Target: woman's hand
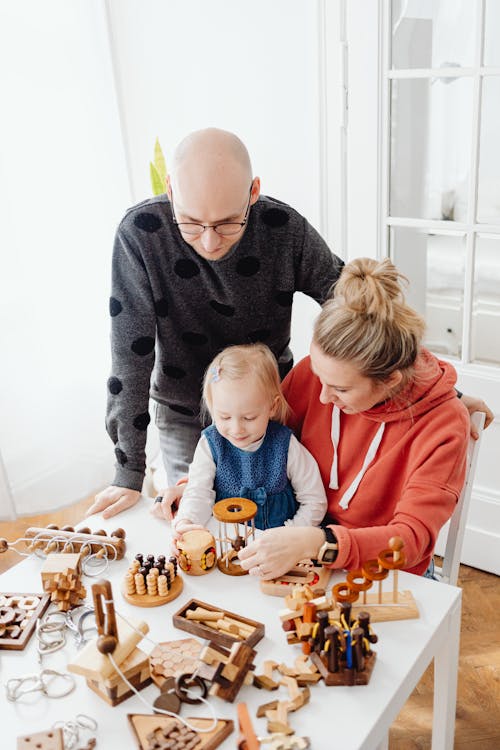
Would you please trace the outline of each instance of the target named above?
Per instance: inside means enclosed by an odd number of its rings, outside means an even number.
[[[485,413],[485,419],[484,430],[488,427],[494,419],[494,414],[485,402],[481,399],[463,394],[460,399],[471,415],[476,411]],[[476,440],[478,439],[478,433],[471,420],[471,437]]]
[[[250,543],[238,553],[242,568],[248,571],[250,575],[260,576],[264,581],[276,578],[286,573],[301,560],[312,558],[316,557],[325,539],[325,535],[322,529],[317,527],[279,527],[264,531],[256,540]]]

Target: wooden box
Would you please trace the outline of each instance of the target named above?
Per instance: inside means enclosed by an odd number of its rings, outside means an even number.
[[[173,615],[173,623],[175,627],[207,640],[212,641],[229,649],[235,643],[244,643],[249,646],[253,646],[263,638],[265,633],[265,628],[264,624],[244,617],[221,608],[195,599],[192,599]],[[239,637],[228,632],[223,632],[214,627],[193,620],[187,619],[186,614],[189,610],[194,610],[200,608],[214,612],[223,612],[225,617],[229,618],[237,623],[241,623],[248,632],[247,637]]]

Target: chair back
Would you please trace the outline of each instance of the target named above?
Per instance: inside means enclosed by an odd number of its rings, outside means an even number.
[[[436,565],[435,573],[439,580],[452,585],[457,584],[466,524],[469,508],[477,462],[485,419],[485,414],[481,412],[474,412],[471,419],[479,434],[477,441],[470,438],[468,447],[466,475],[465,482],[452,516],[442,529],[439,535],[435,551],[444,548],[443,564],[439,569]]]

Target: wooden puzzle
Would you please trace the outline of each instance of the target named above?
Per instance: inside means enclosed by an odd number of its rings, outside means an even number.
[[[45,592],[50,594],[50,602],[56,604],[59,611],[65,612],[79,605],[86,598],[86,590],[81,581],[82,570],[80,553],[49,553],[46,558],[41,571],[42,586]]]
[[[188,733],[192,731],[182,723],[180,719],[157,715],[135,714],[127,714],[129,725],[136,741],[138,750],[190,750],[214,750],[233,732],[234,726],[233,720],[217,719],[215,728],[211,731],[195,732],[193,737],[189,740],[187,739]],[[213,723],[211,719],[190,717],[186,719],[190,726],[203,730]]]
[[[83,558],[93,555],[102,557],[106,556],[112,560],[123,558],[126,548],[126,533],[121,527],[109,534],[103,529],[93,532],[87,526],[76,530],[71,526],[65,526],[60,529],[54,524],[50,524],[46,527],[29,527],[25,532],[24,541],[29,551],[38,554],[48,554],[54,552],[80,552]]]
[[[235,642],[242,642],[249,646],[253,646],[264,637],[265,629],[264,624],[249,619],[228,611],[200,601],[193,598],[173,615],[173,623],[175,627],[216,643],[229,649]]]
[[[0,649],[15,650],[20,650],[24,649],[34,630],[37,622],[50,604],[50,594],[1,593],[0,598]]]
[[[160,555],[156,558],[151,554],[145,556],[139,552],[132,562],[125,576],[122,592],[123,596],[128,602],[137,606],[152,607],[164,604],[174,599],[182,592],[183,586],[182,578],[178,574],[178,565],[176,556],[172,556],[167,560],[164,555]]]
[[[211,641],[200,653],[200,662],[196,670],[196,677],[211,682],[210,695],[214,695],[229,702],[233,702],[243,683],[251,684],[254,676],[251,672],[254,668],[253,659],[257,652],[245,643],[234,643],[229,650],[222,647]]]
[[[194,672],[199,663],[199,656],[202,646],[200,642],[193,638],[188,638],[174,641],[164,642],[157,644],[149,656],[150,668],[152,678],[156,685],[161,688],[166,679],[170,677],[176,677],[181,674]]]
[[[284,597],[288,595],[292,587],[297,584],[307,584],[316,596],[324,595],[331,575],[331,569],[321,565],[315,565],[313,561],[309,560],[299,561],[297,565],[285,574],[275,579],[264,581],[260,580],[260,587],[263,593],[270,595]]]
[[[62,728],[53,728],[49,730],[30,734],[17,737],[17,750],[65,750]]]
[[[249,573],[239,565],[238,551],[246,546],[249,540],[255,538],[254,518],[257,513],[257,504],[245,498],[227,498],[214,504],[213,513],[219,524],[219,531],[217,539],[219,547],[217,566],[222,573],[234,576],[245,575]],[[232,535],[230,529],[233,529]]]
[[[179,565],[184,572],[190,575],[203,575],[209,572],[215,568],[217,557],[216,553],[215,540],[212,534],[207,529],[198,529],[184,532],[181,538],[177,540],[176,545],[179,550]]]

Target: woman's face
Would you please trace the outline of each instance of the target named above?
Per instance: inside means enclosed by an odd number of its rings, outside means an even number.
[[[391,391],[401,380],[400,370],[395,372],[383,383],[362,375],[352,363],[329,356],[323,353],[319,346],[313,342],[310,347],[311,365],[312,372],[317,376],[321,384],[320,402],[325,404],[330,403],[336,404],[341,411],[350,414],[366,411],[390,397]]]

